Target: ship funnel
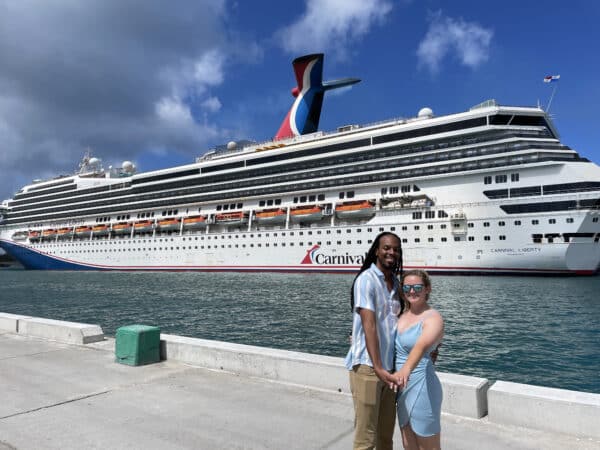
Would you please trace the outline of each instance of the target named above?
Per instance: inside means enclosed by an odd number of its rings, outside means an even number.
[[[292,62],[297,82],[297,86],[291,90],[295,100],[275,137],[275,140],[283,139],[291,137],[315,132],[318,128],[324,93],[329,90],[351,85],[358,83],[361,79],[353,78],[346,78],[324,82],[322,80],[324,54],[312,54],[297,58]]]

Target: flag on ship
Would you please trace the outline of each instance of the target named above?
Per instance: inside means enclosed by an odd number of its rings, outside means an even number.
[[[545,76],[543,81],[546,83],[549,83],[558,81],[560,79],[560,75],[547,75],[549,76]]]

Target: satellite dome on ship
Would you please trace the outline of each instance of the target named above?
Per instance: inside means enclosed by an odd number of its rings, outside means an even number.
[[[417,118],[429,118],[433,117],[433,112],[431,108],[427,107],[424,107],[419,110]]]

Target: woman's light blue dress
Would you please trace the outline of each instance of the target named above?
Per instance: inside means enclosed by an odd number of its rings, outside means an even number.
[[[411,428],[417,435],[425,437],[434,435],[440,432],[440,421],[442,397],[442,388],[429,353],[438,345],[434,344],[423,356],[410,375],[407,386],[397,395],[397,410],[399,425],[403,427],[410,422]],[[399,370],[407,359],[410,352],[416,343],[422,332],[422,320],[400,333],[398,329],[395,340],[395,369]]]

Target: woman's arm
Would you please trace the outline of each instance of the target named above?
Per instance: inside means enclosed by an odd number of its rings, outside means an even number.
[[[442,316],[436,311],[434,311],[423,321],[422,332],[415,345],[409,354],[407,360],[404,364],[394,375],[397,383],[403,387],[407,385],[410,374],[417,365],[426,351],[443,337],[444,326]]]
[[[377,332],[375,312],[365,309],[360,309],[359,313],[361,318],[364,331],[367,351],[373,364],[373,368],[378,378],[391,388],[394,384],[394,379],[390,373],[383,368],[380,354],[379,341]]]

